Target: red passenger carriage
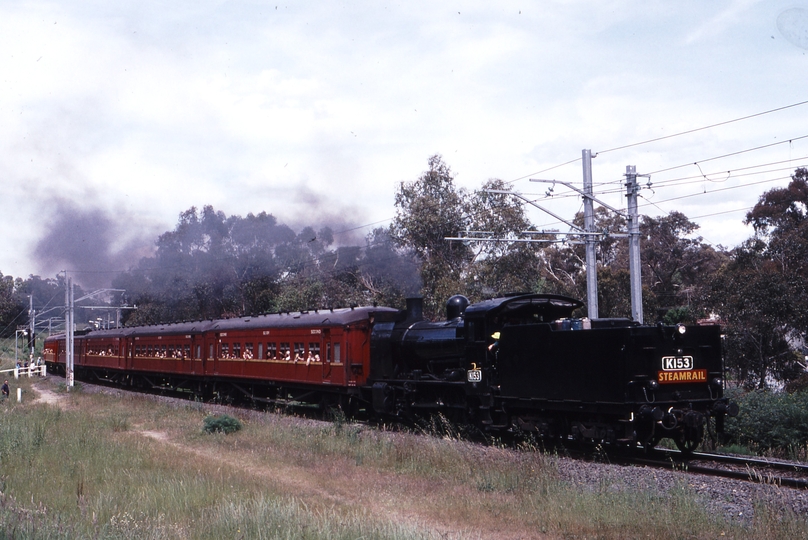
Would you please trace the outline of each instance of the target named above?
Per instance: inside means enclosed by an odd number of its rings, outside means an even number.
[[[375,315],[382,313],[397,313],[395,309],[364,307],[294,313],[285,313],[209,321],[200,321],[96,331],[76,336],[74,368],[79,379],[101,380],[138,388],[156,388],[193,393],[203,399],[218,398],[228,400],[242,397],[271,403],[308,402],[349,402],[366,383],[370,370],[370,334]],[[52,371],[65,372],[64,336],[54,336],[45,342],[45,360]]]

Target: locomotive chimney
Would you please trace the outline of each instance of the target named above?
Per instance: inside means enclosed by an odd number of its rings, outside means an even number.
[[[423,298],[406,298],[406,320],[408,321],[423,320]]]

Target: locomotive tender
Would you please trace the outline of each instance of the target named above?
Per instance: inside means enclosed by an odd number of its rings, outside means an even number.
[[[340,406],[350,414],[361,409],[374,416],[408,418],[439,412],[456,421],[472,423],[487,430],[523,430],[544,437],[654,447],[662,438],[669,437],[684,451],[692,451],[703,439],[705,426],[711,417],[721,432],[725,416],[737,414],[737,406],[723,397],[723,367],[719,326],[642,326],[627,319],[572,319],[572,313],[583,303],[561,295],[517,294],[470,304],[463,295],[450,298],[445,322],[424,321],[420,299],[408,299],[406,311],[381,307],[358,307],[91,331],[75,337],[74,369],[77,379],[109,382],[128,387],[188,392],[201,400],[249,400],[274,404]],[[51,371],[65,373],[65,336],[60,334],[45,340],[45,359]]]

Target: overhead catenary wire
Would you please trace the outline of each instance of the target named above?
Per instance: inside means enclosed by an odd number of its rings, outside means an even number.
[[[808,104],[808,100],[803,101],[737,118],[708,125],[664,136],[618,146],[613,148],[593,152],[593,156],[601,154],[643,145],[689,134],[757,117],[773,113]],[[506,182],[509,184],[540,174],[574,163],[581,161],[581,157],[534,172]]]
[[[701,164],[712,161],[759,150],[783,144],[790,143],[797,140],[808,138],[808,135],[803,135],[798,137],[794,137],[790,139],[755,147],[710,158],[700,160],[691,163],[687,163],[650,172],[643,174],[652,175],[689,166]]]
[[[808,104],[808,100],[753,114],[722,122],[669,135],[638,142],[598,151],[598,154],[611,152],[651,143],[697,132],[757,117],[776,112],[803,105]]]

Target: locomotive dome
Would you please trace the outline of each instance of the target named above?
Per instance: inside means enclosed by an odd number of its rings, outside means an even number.
[[[446,306],[446,316],[447,320],[451,320],[459,318],[463,316],[467,307],[468,307],[470,303],[467,297],[460,295],[455,295],[448,300]]]

